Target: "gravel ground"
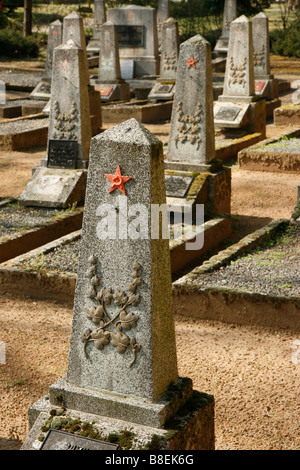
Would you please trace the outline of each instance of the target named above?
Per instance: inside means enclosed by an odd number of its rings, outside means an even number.
[[[300,227],[296,226],[289,226],[287,231],[283,232],[270,242],[233,261],[228,265],[210,273],[204,274],[195,279],[194,283],[204,288],[213,287],[223,287],[242,290],[244,291],[269,295],[299,297],[300,295]]]
[[[23,229],[41,226],[48,220],[56,215],[55,209],[37,208],[32,208],[22,207],[17,204],[12,203],[12,204],[0,208],[0,237],[10,235],[15,232],[19,231]]]

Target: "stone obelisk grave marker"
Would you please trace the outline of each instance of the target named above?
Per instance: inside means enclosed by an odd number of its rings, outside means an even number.
[[[55,419],[65,423],[66,417],[87,421],[100,433],[103,443],[108,435],[130,429],[134,437],[131,448],[208,449],[214,449],[214,404],[213,397],[193,391],[191,379],[178,377],[169,247],[169,240],[151,237],[152,225],[159,222],[152,218],[152,206],[165,204],[164,165],[162,143],[133,118],[91,139],[91,145],[79,266],[77,280],[67,374],[50,387],[49,400],[42,399],[30,408],[29,417],[32,427],[23,448],[37,447],[36,438],[49,418],[50,409],[63,410],[63,415]]]

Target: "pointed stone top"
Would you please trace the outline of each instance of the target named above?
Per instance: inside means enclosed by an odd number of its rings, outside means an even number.
[[[170,17],[163,22],[165,23],[176,23],[177,22],[174,18]]]
[[[262,12],[259,13],[252,18],[252,20],[258,18],[263,18],[267,19],[267,16]]]
[[[182,46],[187,45],[208,44],[209,42],[199,34],[190,38],[183,43],[182,42]]]
[[[241,16],[234,20],[232,23],[250,23],[251,20],[244,15],[241,15]]]
[[[115,24],[111,21],[110,20],[106,21],[104,24],[103,22],[103,26],[106,25],[113,25]]]
[[[118,143],[128,143],[140,145],[144,145],[149,146],[155,144],[160,144],[161,142],[156,136],[151,133],[139,122],[134,118],[132,118],[98,135],[92,139],[98,141],[102,140],[107,141],[112,141]]]
[[[63,49],[67,50],[74,49],[82,49],[71,39],[70,38],[67,42],[62,44],[55,49]]]
[[[75,19],[82,18],[82,16],[80,15],[75,11],[73,12],[64,18],[67,19]]]
[[[62,23],[58,18],[57,20],[51,23],[50,26],[58,25],[62,25]]]

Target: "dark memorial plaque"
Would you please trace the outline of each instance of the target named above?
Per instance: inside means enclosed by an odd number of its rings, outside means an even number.
[[[57,168],[74,169],[76,168],[77,148],[77,141],[61,140],[49,140],[48,149],[48,158],[47,167],[52,168]]]
[[[242,108],[238,107],[225,107],[225,106],[220,108],[215,116],[216,121],[217,120],[228,121],[234,121],[237,117]]]
[[[166,93],[170,93],[174,85],[167,85],[159,84],[155,90],[155,93],[162,94]]]
[[[49,430],[39,450],[106,450],[121,450],[119,445],[100,441],[95,439],[88,438],[61,431],[53,430]]]
[[[194,178],[192,177],[188,177],[177,175],[165,175],[166,195],[168,197],[173,197],[184,198],[186,195]]]
[[[122,25],[117,25],[117,29],[118,41],[119,47],[126,47],[131,48],[140,47],[144,47],[144,26]]]

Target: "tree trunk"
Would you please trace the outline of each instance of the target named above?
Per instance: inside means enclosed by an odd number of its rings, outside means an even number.
[[[32,33],[32,0],[24,0],[24,28],[23,33],[25,37],[30,36]]]

